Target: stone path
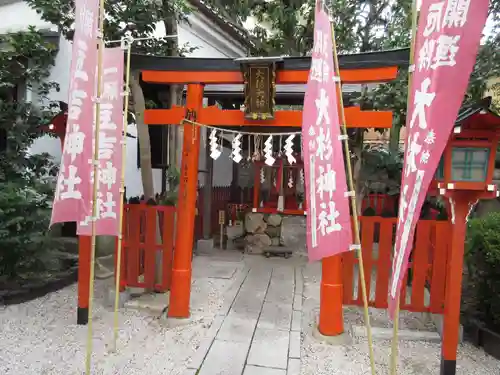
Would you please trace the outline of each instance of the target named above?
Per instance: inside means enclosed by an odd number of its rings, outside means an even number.
[[[209,333],[198,349],[186,371],[187,375],[300,375],[302,301],[303,289],[302,273],[300,267],[281,266],[272,262],[265,264],[259,262],[258,267],[252,267],[248,262],[226,295],[224,303],[212,325]]]

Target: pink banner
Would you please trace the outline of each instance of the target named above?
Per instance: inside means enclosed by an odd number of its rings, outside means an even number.
[[[347,191],[342,141],[340,139],[340,127],[338,109],[338,103],[332,52],[333,47],[330,22],[328,16],[321,7],[317,5],[315,17],[314,44],[312,55],[312,62],[304,100],[302,136],[303,142],[303,155],[306,187],[307,217],[307,242],[309,261],[318,260],[349,250],[352,243],[351,221]]]
[[[459,111],[474,64],[483,29],[487,18],[488,0],[474,0],[474,7],[471,0],[424,0],[420,14],[415,50],[415,66],[412,87],[408,102],[407,127],[408,131],[401,191],[399,214],[389,295],[389,315],[393,317],[399,292],[408,267],[408,260],[413,244],[414,233],[427,192],[436,170]]]
[[[92,120],[93,106],[92,98],[94,91],[94,79],[97,61],[97,22],[99,7],[99,0],[75,0],[75,30],[72,51],[72,60],[70,74],[68,114],[65,139],[52,211],[51,224],[63,222],[77,222],[89,214],[91,189],[86,172],[88,161],[92,156],[93,118]]]
[[[96,235],[104,235],[119,236],[119,210],[123,152],[122,145],[125,139],[123,124],[123,90],[124,56],[121,47],[104,49],[103,58],[103,70],[100,112],[98,182],[97,204],[96,209],[97,216],[96,220]],[[91,215],[88,215],[78,226],[78,235],[91,235]],[[87,172],[90,180],[93,184],[93,169],[89,163]]]

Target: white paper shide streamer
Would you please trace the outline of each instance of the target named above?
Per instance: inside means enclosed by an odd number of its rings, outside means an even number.
[[[211,150],[210,157],[215,160],[216,160],[220,157],[222,153],[219,149],[217,135],[217,130],[213,129],[210,134],[209,136],[210,142],[209,141],[210,147],[210,152]]]
[[[273,136],[269,136],[265,142],[264,144],[265,144],[264,150],[265,162],[268,166],[270,166],[274,165],[275,161],[275,159],[272,155],[273,150],[272,137]]]
[[[241,149],[240,144],[241,146],[241,142],[240,140],[242,136],[241,134],[238,134],[233,138],[232,143],[232,160],[237,163],[239,163],[243,158],[241,154]]]
[[[296,136],[292,134],[286,139],[284,148],[287,159],[289,164],[294,164],[296,163],[296,159],[293,155],[293,141],[295,137]]]

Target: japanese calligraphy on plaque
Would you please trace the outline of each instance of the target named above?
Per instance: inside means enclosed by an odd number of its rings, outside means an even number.
[[[275,83],[275,62],[263,63],[254,64],[248,63],[242,65],[245,87],[245,115],[246,119],[259,120],[273,119],[274,115],[275,93],[276,88]]]

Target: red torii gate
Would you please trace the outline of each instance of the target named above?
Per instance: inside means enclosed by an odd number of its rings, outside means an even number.
[[[209,84],[244,84],[244,79],[239,62],[231,59],[166,58],[136,55],[133,60],[133,68],[141,71],[142,82],[158,84],[178,84],[187,85],[186,105],[169,109],[147,109],[144,114],[145,124],[152,125],[179,124],[186,118],[207,125],[224,127],[233,126],[271,127],[302,127],[302,111],[276,111],[272,119],[258,120],[248,119],[241,110],[222,110],[215,106],[203,107],[204,85]],[[184,131],[181,167],[181,179],[177,212],[177,226],[168,317],[185,318],[190,316],[189,308],[191,286],[192,252],[196,198],[198,164],[200,149],[200,128],[194,125],[192,131]],[[408,65],[408,49],[395,50],[339,56],[340,74],[343,83],[377,83],[390,81],[396,78],[399,66]],[[343,329],[342,314],[342,277],[340,256],[323,259],[321,313],[326,319],[320,319],[320,331],[326,335],[340,334]],[[277,58],[276,77],[276,84],[303,84],[307,82],[310,65],[310,57],[290,58]],[[368,128],[389,129],[392,124],[392,111],[362,111],[357,107],[347,107],[345,110],[347,125],[352,128]]]

